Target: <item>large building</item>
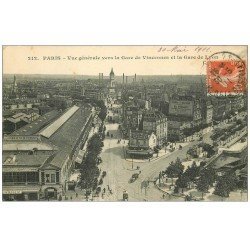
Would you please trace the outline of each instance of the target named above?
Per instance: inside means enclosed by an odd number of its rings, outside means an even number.
[[[221,96],[213,96],[212,99],[213,110],[213,114],[214,120],[222,120],[226,118],[226,116],[230,115],[231,111],[231,105],[230,101],[227,97]]]
[[[167,129],[168,137],[168,141],[172,142],[176,141],[180,141],[184,140],[185,137],[184,130],[187,129],[191,128],[191,123],[190,119],[186,118],[174,117],[168,117],[168,131]]]
[[[102,86],[94,84],[90,85],[90,84],[82,88],[82,95],[86,97],[87,99],[92,100],[100,100],[105,101],[105,100],[107,97],[106,90],[104,86]]]
[[[209,125],[211,126],[213,122],[213,106],[211,100],[203,99],[201,100],[202,120],[202,124],[205,125]]]
[[[173,95],[170,101],[169,106],[169,116],[168,114],[169,128],[168,132],[169,140],[172,141],[183,140],[185,136],[184,132],[185,128],[189,129],[190,128],[200,128],[202,124],[203,119],[202,118],[202,107],[200,99],[196,98],[197,97],[183,95],[183,96],[179,95],[175,94],[177,95]]]
[[[34,121],[39,118],[39,114],[38,113],[33,111],[34,110],[29,110],[25,113],[21,112],[13,115],[7,118],[4,118],[3,125],[3,134],[9,134],[28,124]]]
[[[168,130],[167,117],[162,114],[161,112],[157,111],[145,111],[143,115],[142,122],[142,127],[143,131],[153,132],[156,135],[157,139],[157,145],[160,146],[167,142],[167,132]]]
[[[171,116],[175,116],[186,117],[191,118],[193,126],[197,126],[201,125],[202,121],[201,110],[201,105],[200,100],[195,98],[191,96],[175,96],[174,98],[170,100],[169,109],[169,115]]]
[[[127,154],[132,158],[151,158],[154,152],[154,148],[156,147],[157,143],[157,137],[153,132],[136,130],[131,130],[130,132],[129,139],[129,143],[127,151]]]
[[[123,122],[122,126],[123,134],[126,138],[127,137],[129,136],[129,132],[131,129],[134,130],[138,129],[142,121],[143,110],[129,102],[123,105]]]
[[[5,136],[3,142],[3,200],[37,200],[47,198],[55,199],[64,194],[67,188],[67,184],[71,171],[74,167],[79,152],[83,147],[87,139],[92,124],[93,114],[91,110],[91,106],[83,107],[74,106],[59,115],[53,114],[42,116],[36,121],[29,124],[30,128],[26,127],[17,131],[12,135]]]

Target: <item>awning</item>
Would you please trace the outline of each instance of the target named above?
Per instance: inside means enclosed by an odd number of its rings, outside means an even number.
[[[82,163],[83,159],[84,156],[86,151],[84,150],[79,150],[78,156],[76,157],[75,162],[76,162],[80,164]]]
[[[130,154],[143,155],[147,155],[155,153],[151,150],[127,150],[127,153]]]
[[[40,186],[19,186],[21,187],[13,186],[7,186],[9,187],[3,186],[3,194],[18,194],[34,192],[39,192],[40,190]]]

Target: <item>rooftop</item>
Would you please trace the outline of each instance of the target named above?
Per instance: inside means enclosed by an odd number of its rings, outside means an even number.
[[[247,138],[245,142],[242,142],[240,141],[234,144],[225,151],[234,151],[238,152],[236,151],[241,151],[242,149],[246,147],[248,142],[247,143]]]
[[[56,146],[57,148],[58,146],[59,151],[54,158],[51,163],[52,164],[56,166],[61,167],[61,163],[70,155],[80,136],[91,114],[91,109],[86,109],[83,107],[77,109],[71,117],[65,121],[63,125],[61,125],[59,129],[57,129],[49,138],[43,137],[43,141]]]
[[[41,116],[36,120],[14,132],[10,135],[33,135],[37,133],[43,128],[48,125],[48,124],[59,116],[60,112],[56,110],[52,110],[52,111],[45,114],[46,115]]]
[[[152,111],[147,111],[149,112],[145,112],[143,118],[144,121],[155,121],[166,118],[161,112],[155,111],[156,112]]]
[[[3,151],[33,151],[31,150],[36,149],[39,151],[50,151],[55,150],[55,147],[52,146],[46,143],[40,142],[21,141],[4,141],[3,144]]]
[[[16,155],[3,153],[3,166],[25,166],[35,166],[39,167],[52,155],[36,154],[31,155],[23,154],[18,154]]]
[[[50,138],[61,126],[65,124],[70,117],[74,115],[74,113],[80,108],[76,106],[72,106],[74,107],[69,108],[66,112],[52,123],[50,124],[39,133],[41,135],[47,138]]]
[[[218,158],[214,163],[214,168],[219,169],[219,168],[224,167],[228,165],[230,165],[239,161],[241,159],[237,157],[227,156],[226,156],[222,154],[222,155],[218,157]]]

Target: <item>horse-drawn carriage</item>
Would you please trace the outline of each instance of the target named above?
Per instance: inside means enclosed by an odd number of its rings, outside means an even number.
[[[139,173],[134,173],[131,177],[129,182],[132,183],[137,179],[138,179],[139,175]]]
[[[123,201],[128,201],[128,194],[126,190],[124,190],[123,193]]]

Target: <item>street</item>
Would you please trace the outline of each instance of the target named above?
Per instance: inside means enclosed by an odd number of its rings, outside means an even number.
[[[130,201],[141,201],[145,200],[152,201],[160,201],[163,193],[154,186],[153,182],[158,175],[160,171],[165,170],[171,161],[175,161],[178,156],[182,160],[186,158],[186,153],[189,147],[199,143],[198,141],[191,142],[180,150],[177,149],[165,157],[160,158],[154,161],[134,163],[132,169],[132,162],[125,160],[124,155],[124,148],[127,144],[127,141],[121,140],[120,144],[116,143],[120,137],[120,134],[118,130],[118,124],[106,124],[106,132],[113,134],[113,138],[106,136],[102,153],[100,154],[103,161],[99,166],[102,171],[106,171],[107,175],[104,179],[102,187],[107,189],[107,184],[112,189],[113,195],[106,196],[103,200],[117,201],[122,199],[122,195],[124,190],[128,191]],[[138,173],[137,166],[139,166],[141,173],[138,179],[132,183],[128,183],[133,173]],[[144,181],[150,181],[149,187],[145,190],[145,188],[141,189],[141,183]],[[174,201],[179,200],[183,201],[183,198],[171,197],[168,199]]]

